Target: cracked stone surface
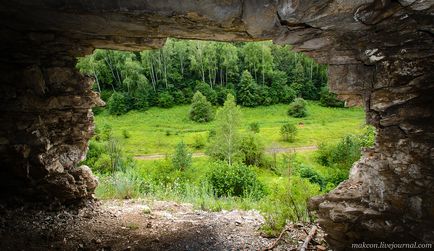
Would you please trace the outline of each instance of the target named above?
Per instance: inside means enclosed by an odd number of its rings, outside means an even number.
[[[94,48],[108,48],[126,50],[142,50],[162,47],[167,37],[229,41],[251,41],[272,39],[276,43],[293,45],[295,50],[303,51],[321,63],[329,64],[329,86],[347,101],[362,100],[367,114],[366,121],[378,128],[375,148],[366,149],[361,160],[354,164],[349,179],[328,194],[311,200],[311,209],[317,211],[320,224],[328,234],[327,241],[336,249],[343,249],[351,242],[365,240],[415,240],[429,242],[434,240],[434,101],[434,0],[364,0],[350,1],[328,0],[280,0],[276,1],[266,0],[141,1],[131,0],[120,1],[108,0],[77,1],[55,0],[0,2],[1,41],[0,76],[1,83],[0,152],[1,161],[0,176],[1,195],[6,199],[16,198],[20,195],[34,200],[53,199],[66,203],[91,197],[97,182],[87,167],[77,165],[85,155],[93,125],[91,107],[103,104],[96,93],[91,92],[91,80],[80,75],[74,68],[76,57],[91,53]]]

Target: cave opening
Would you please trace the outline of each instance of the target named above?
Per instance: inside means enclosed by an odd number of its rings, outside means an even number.
[[[78,164],[83,159],[93,132],[93,117],[90,108],[103,103],[91,89],[92,81],[84,77],[75,69],[76,57],[88,54],[95,48],[120,49],[134,51],[161,47],[167,37],[229,41],[254,41],[272,39],[275,43],[292,45],[310,55],[319,62],[329,64],[329,88],[343,97],[360,96],[364,103],[367,122],[376,127],[377,137],[375,147],[368,150],[353,168],[349,179],[327,194],[310,200],[309,207],[318,213],[319,223],[326,231],[328,243],[335,249],[343,249],[352,243],[363,241],[415,241],[433,243],[433,141],[433,58],[432,13],[433,5],[431,1],[377,1],[356,2],[328,1],[254,1],[209,1],[199,4],[184,0],[181,5],[168,1],[149,3],[102,1],[69,3],[46,1],[38,2],[1,2],[2,43],[1,74],[1,119],[0,144],[2,197],[9,199],[23,196],[38,201],[55,198],[61,202],[82,200],[92,196],[97,183],[89,169]]]

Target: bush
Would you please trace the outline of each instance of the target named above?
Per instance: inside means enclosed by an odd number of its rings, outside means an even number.
[[[345,103],[337,98],[336,94],[329,92],[328,88],[326,87],[325,87],[321,89],[320,96],[320,104],[321,106],[330,107],[344,107]]]
[[[241,138],[240,150],[242,157],[242,162],[247,165],[253,165],[260,166],[262,162],[264,149],[264,146],[254,134],[248,134]]]
[[[284,141],[292,142],[296,139],[295,138],[297,131],[297,127],[293,124],[287,123],[283,125],[282,124],[280,131],[281,136]]]
[[[354,135],[347,135],[339,141],[337,145],[332,145],[320,144],[318,151],[317,159],[319,163],[325,166],[339,166],[344,168],[349,169],[353,163],[359,159],[361,155],[361,148],[362,146],[358,136]]]
[[[187,146],[182,140],[181,142],[177,144],[174,155],[172,157],[172,163],[175,169],[182,171],[183,171],[190,167],[192,162],[192,154],[188,151]]]
[[[311,183],[314,183],[319,185],[321,189],[321,190],[325,189],[327,183],[326,178],[322,176],[317,172],[310,167],[308,166],[302,165],[299,171],[300,175],[300,177],[308,179]]]
[[[306,107],[307,103],[304,99],[300,98],[296,98],[289,106],[288,113],[288,115],[294,117],[299,118],[308,116],[307,115],[307,109]]]
[[[256,175],[254,171],[249,167],[243,164],[237,164],[229,165],[223,162],[214,163],[208,176],[208,180],[213,189],[215,195],[219,197],[226,196],[231,196],[246,197],[248,196],[259,199],[264,195],[264,187],[262,183],[258,180]]]
[[[131,137],[131,135],[125,128],[122,132],[123,137],[126,139],[127,139]]]
[[[259,122],[253,122],[249,124],[249,130],[253,132],[254,133],[259,133],[260,131],[260,127]]]
[[[307,222],[311,221],[307,207],[307,203],[308,199],[319,194],[319,186],[297,176],[291,176],[290,180],[286,181],[277,181],[271,185],[272,189],[271,193],[260,207],[262,213],[264,212],[265,223],[262,227],[263,231],[270,236],[274,236],[278,235],[287,223],[287,221],[299,222],[300,221]]]
[[[180,90],[176,90],[172,92],[172,95],[174,99],[174,103],[179,105],[182,104],[188,103],[186,101],[186,99],[184,93]]]
[[[196,149],[203,149],[205,146],[205,141],[202,135],[198,134],[196,134],[195,136],[194,134],[193,140],[192,147]]]
[[[158,101],[157,102],[159,107],[166,108],[168,108],[173,107],[174,103],[174,99],[172,95],[171,95],[167,92],[161,92],[158,97]]]
[[[214,117],[214,116],[211,103],[207,101],[206,97],[202,95],[202,93],[198,91],[197,91],[193,97],[191,107],[189,113],[189,115],[190,119],[196,122],[202,123],[203,122],[207,122],[211,121]]]
[[[198,91],[203,95],[205,96],[207,100],[213,104],[216,104],[217,100],[217,96],[216,91],[211,88],[209,84],[199,81],[197,81],[195,89],[196,93]]]
[[[127,112],[127,108],[126,101],[124,95],[118,92],[114,92],[110,98],[109,99],[107,103],[109,113],[115,115],[119,115],[123,114]]]

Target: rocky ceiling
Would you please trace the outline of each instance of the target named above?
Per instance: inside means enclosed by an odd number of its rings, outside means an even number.
[[[336,249],[343,249],[355,241],[370,241],[381,240],[434,242],[434,0],[356,0],[352,1],[332,0],[166,0],[162,1],[140,0],[117,1],[113,0],[50,0],[32,1],[0,1],[1,45],[0,70],[1,91],[0,112],[0,193],[4,201],[22,198],[42,201],[47,199],[67,203],[91,197],[97,184],[89,168],[77,165],[85,156],[88,141],[92,134],[93,122],[91,107],[102,104],[97,94],[91,91],[91,80],[80,75],[74,68],[76,57],[91,53],[94,48],[108,48],[126,50],[142,50],[162,47],[167,37],[229,41],[248,41],[272,39],[275,43],[290,44],[297,50],[305,52],[320,62],[329,64],[330,87],[344,98],[350,99],[355,96],[364,98],[367,122],[378,128],[375,148],[365,150],[362,159],[353,166],[350,178],[328,194],[310,200],[310,208],[318,213],[320,225],[328,232],[328,242]]]

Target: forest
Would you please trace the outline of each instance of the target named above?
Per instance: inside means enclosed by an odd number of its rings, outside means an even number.
[[[214,105],[222,105],[228,93],[235,96],[238,104],[247,107],[253,107],[280,103],[289,104],[297,97],[312,100],[318,100],[322,97],[323,104],[330,106],[343,106],[342,102],[337,101],[332,94],[327,91],[327,66],[315,63],[312,59],[291,50],[290,46],[283,46],[275,45],[270,42],[230,43],[222,42],[168,39],[164,47],[160,49],[137,52],[127,52],[97,49],[93,54],[79,59],[77,66],[82,73],[92,77],[95,81],[95,90],[101,93],[102,99],[108,103],[109,111],[113,114],[122,114],[130,110],[145,110],[150,107],[156,106],[166,108],[182,104],[189,104],[195,92],[199,91]]]

